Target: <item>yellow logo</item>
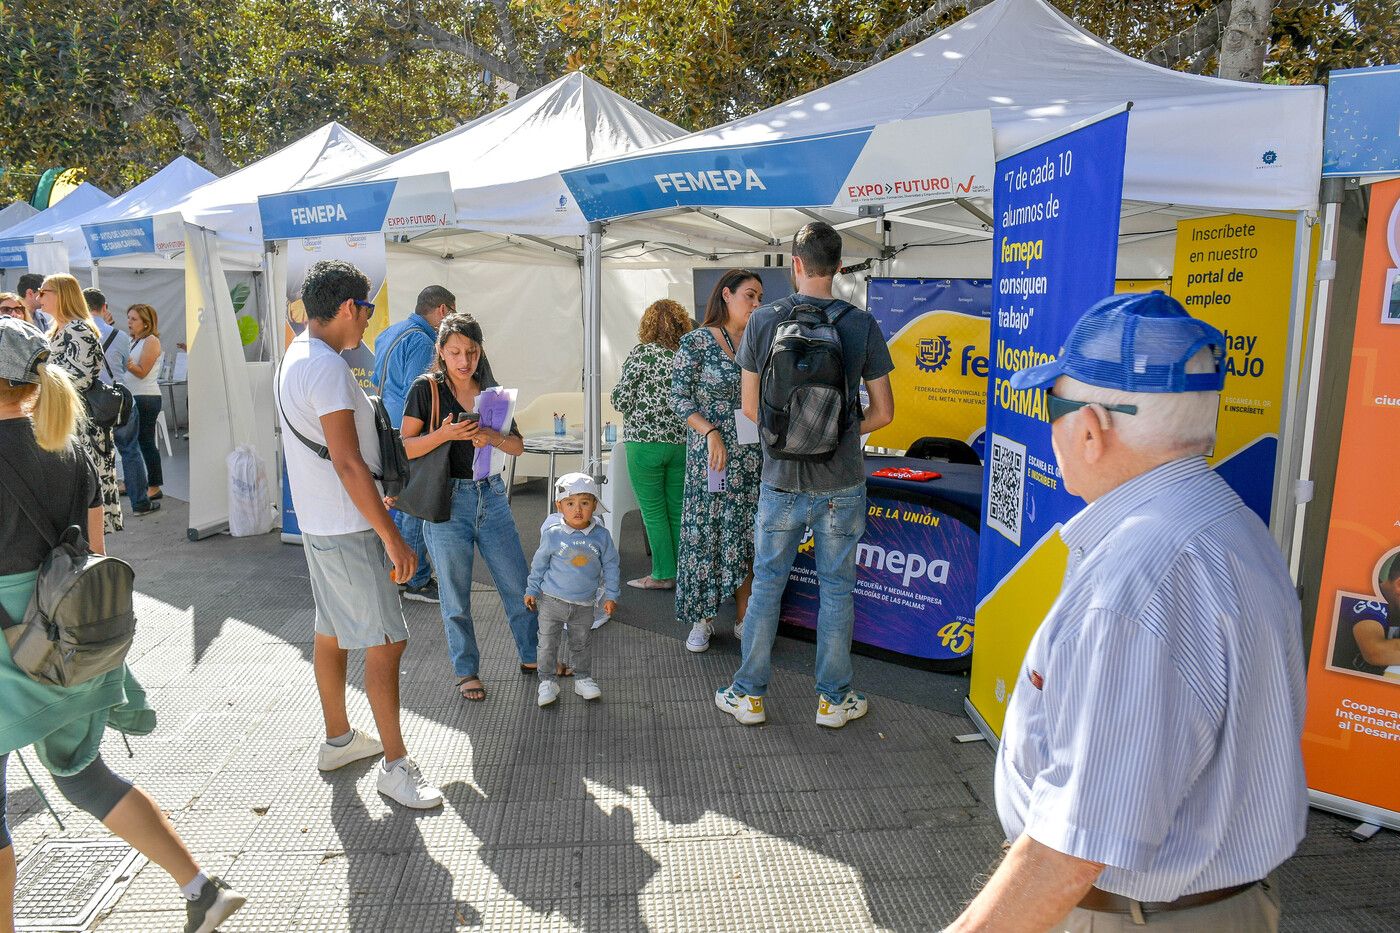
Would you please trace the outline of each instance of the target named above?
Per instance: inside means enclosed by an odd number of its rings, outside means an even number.
[[[584,554],[578,554],[571,559],[571,563],[573,566],[581,568],[587,566],[589,562],[589,557]]]

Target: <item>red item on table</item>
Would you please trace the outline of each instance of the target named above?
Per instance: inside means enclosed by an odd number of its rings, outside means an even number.
[[[872,476],[876,477],[918,482],[924,482],[941,478],[942,474],[938,472],[911,469],[903,467],[888,467],[873,472]]]

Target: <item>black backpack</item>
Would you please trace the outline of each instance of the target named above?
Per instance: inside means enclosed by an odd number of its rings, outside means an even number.
[[[124,561],[92,552],[82,527],[74,525],[59,531],[48,524],[30,485],[14,462],[0,451],[0,457],[11,474],[3,486],[51,549],[40,567],[32,595],[22,620],[14,620],[0,607],[0,620],[14,664],[36,682],[65,687],[81,684],[112,671],[124,662],[134,639],[134,569]]]
[[[835,324],[853,306],[842,302],[832,318],[823,310],[806,303],[794,304],[786,317],[778,322],[762,368],[760,379],[760,426],[767,454],[775,459],[823,463],[832,457],[852,417],[851,391],[846,376],[842,343]]]
[[[368,399],[374,414],[376,437],[380,455],[381,472],[371,474],[381,485],[385,497],[396,498],[407,484],[409,475],[409,462],[398,431],[393,426],[380,396],[369,395]],[[297,439],[321,459],[330,461],[329,449],[324,445],[315,443],[300,433],[287,417],[280,400],[280,373],[275,381],[275,393],[283,421]]]

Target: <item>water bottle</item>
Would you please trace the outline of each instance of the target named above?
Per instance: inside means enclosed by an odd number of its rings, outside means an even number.
[[[616,427],[610,420],[604,424],[604,438],[606,443],[616,443],[617,437],[617,432]]]
[[[553,426],[554,434],[561,437],[566,434],[566,415],[563,413],[554,413],[553,418]]]

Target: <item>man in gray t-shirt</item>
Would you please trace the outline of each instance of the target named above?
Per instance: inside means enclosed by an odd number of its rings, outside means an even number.
[[[854,618],[855,551],[864,529],[866,509],[865,474],[859,438],[892,422],[894,409],[889,377],[894,365],[874,316],[832,297],[832,281],[841,261],[841,237],[830,225],[816,221],[803,227],[794,238],[792,265],[797,294],[753,313],[735,360],[743,371],[742,401],[745,414],[758,422],[760,378],[776,328],[799,303],[814,306],[836,320],[853,412],[859,413],[845,427],[836,451],[824,462],[777,460],[765,446],[760,497],[755,529],[755,554],[752,593],[742,625],[743,662],[731,685],[716,692],[716,706],[744,724],[765,722],[764,697],[771,672],[771,651],[776,636],[782,597],[799,547],[810,528],[821,598],[817,630],[816,687],[819,697],[817,723],[834,729],[866,714],[866,697],[851,689],[850,649]],[[861,413],[857,392],[863,379],[869,396],[869,406]]]

